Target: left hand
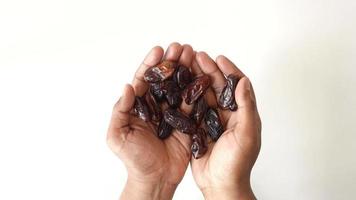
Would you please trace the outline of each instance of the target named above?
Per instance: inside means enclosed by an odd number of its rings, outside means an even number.
[[[215,63],[205,52],[200,52],[196,54],[196,58],[192,68],[195,75],[205,74],[209,75],[212,81],[212,89],[209,89],[205,95],[205,99],[211,107],[216,107],[219,113],[222,122],[225,128],[225,131],[216,142],[209,143],[208,150],[205,155],[198,159],[192,158],[191,163],[193,176],[197,184],[203,193],[206,199],[255,199],[250,184],[250,173],[259,153],[261,142],[261,121],[257,110],[254,92],[251,84],[248,78],[229,60],[223,56],[219,56]],[[234,112],[220,109],[217,105],[217,100],[226,82],[225,76],[233,74],[240,78],[235,91],[235,99],[238,106],[238,110]]]

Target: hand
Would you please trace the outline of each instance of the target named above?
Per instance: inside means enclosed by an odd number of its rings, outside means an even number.
[[[188,135],[174,131],[171,136],[164,140],[159,139],[147,123],[130,114],[134,104],[134,100],[135,96],[141,96],[148,90],[148,85],[143,78],[144,72],[149,68],[159,63],[163,57],[163,49],[160,47],[154,47],[148,54],[137,71],[134,78],[132,85],[126,85],[122,96],[114,107],[112,117],[107,136],[107,142],[112,151],[123,161],[128,173],[127,183],[120,199],[171,199],[176,188],[182,179],[190,160],[191,155],[190,150],[191,141]],[[176,61],[186,66],[190,66],[194,57],[192,48],[188,45],[181,45],[177,43],[172,43],[168,48],[164,56],[164,59]],[[184,111],[184,105],[180,108]]]
[[[238,110],[234,112],[218,109],[222,121],[226,130],[221,136],[216,143],[209,142],[207,153],[201,158],[191,160],[192,172],[195,180],[197,184],[202,191],[206,199],[255,199],[250,184],[250,173],[260,150],[261,140],[261,121],[256,106],[256,102],[254,92],[251,84],[248,78],[229,60],[225,56],[220,56],[216,59],[216,63],[205,53],[201,52],[196,54],[196,62],[193,62],[192,68],[196,74],[204,73],[209,75],[212,81],[212,90],[206,92],[205,98],[210,106],[216,107],[216,100],[219,96],[224,86],[225,82],[224,75],[234,74],[241,78],[237,86],[235,94],[235,98],[238,105]]]

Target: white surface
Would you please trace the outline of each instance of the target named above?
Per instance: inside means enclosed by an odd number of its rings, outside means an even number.
[[[49,1],[1,0],[0,5],[0,192],[0,199],[8,200],[15,199],[117,199],[126,180],[126,173],[122,163],[106,148],[105,137],[112,106],[121,93],[124,83],[130,82],[136,68],[151,47],[158,44],[165,47],[172,41],[192,44],[195,49],[207,51],[212,56],[224,54],[234,60],[253,81],[263,122],[263,142],[260,155],[253,171],[252,182],[256,196],[261,199],[353,199],[356,187],[356,130],[355,126],[356,116],[356,0],[312,1],[190,1],[86,1],[75,0]],[[203,199],[188,169],[186,175],[176,192],[175,199]]]

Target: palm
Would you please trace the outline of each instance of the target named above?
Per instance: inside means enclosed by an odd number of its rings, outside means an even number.
[[[160,140],[154,133],[149,125],[141,120],[131,115],[130,120],[130,131],[126,133],[124,137],[126,137],[118,154],[125,164],[128,170],[129,174],[133,175],[136,177],[141,177],[146,180],[149,179],[156,180],[164,176],[167,181],[173,184],[179,183],[183,176],[190,159],[189,142],[189,136],[174,131],[170,137],[164,140]]]
[[[215,144],[210,144],[211,146],[206,156],[205,156],[200,159],[192,161],[192,169],[193,175],[199,187],[203,188],[208,186],[207,184],[217,184],[221,185],[227,183],[223,181],[231,179],[231,175],[236,173],[241,174],[245,174],[240,170],[248,169],[248,166],[245,167],[246,164],[251,162],[245,159],[252,157],[245,154],[248,152],[252,152],[252,148],[250,148],[254,146],[242,145],[246,143],[238,137],[239,130],[239,126],[237,124],[237,113],[233,113],[232,115],[230,111],[224,111],[218,110],[221,114],[222,119],[225,123],[226,130]],[[210,178],[214,176],[214,180]],[[238,179],[242,177],[234,177]],[[214,181],[214,183],[210,182]]]

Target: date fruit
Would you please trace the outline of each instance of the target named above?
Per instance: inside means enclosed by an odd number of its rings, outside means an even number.
[[[192,140],[191,151],[194,158],[197,159],[201,157],[206,153],[208,148],[207,146],[206,133],[204,129],[200,128],[199,127],[197,131],[194,135],[193,133]]]
[[[147,104],[150,112],[151,113],[151,117],[152,121],[159,122],[162,118],[162,112],[160,106],[155,99],[153,95],[149,92],[148,91],[145,95]]]
[[[176,68],[177,63],[170,61],[165,60],[167,61],[163,61],[156,66],[150,68],[144,73],[144,77],[145,81],[152,83],[153,82],[161,82],[172,76]]]
[[[135,99],[134,108],[134,112],[136,116],[143,120],[147,122],[151,120],[151,115],[146,101],[145,98],[136,96]]]
[[[179,107],[182,101],[182,99],[179,87],[178,87],[177,83],[172,80],[167,80],[164,82],[164,86],[162,89],[165,94],[165,97],[170,107],[175,108]]]
[[[237,84],[239,80],[238,77],[232,74],[228,75],[226,83],[222,91],[218,101],[219,106],[223,109],[229,109],[233,111],[234,111],[237,109],[237,105],[235,99],[235,91]]]
[[[158,128],[158,132],[157,135],[160,139],[165,139],[170,136],[173,130],[173,127],[168,124],[164,119],[162,119],[159,124]]]
[[[206,112],[208,108],[208,106],[204,98],[205,97],[201,97],[194,105],[193,109],[191,113],[191,119],[192,117],[195,121],[197,125],[199,125],[204,117]]]
[[[205,123],[207,127],[209,136],[210,136],[213,141],[217,141],[223,132],[224,131],[223,126],[219,117],[218,113],[215,109],[211,108],[209,108],[205,116]]]
[[[174,128],[183,133],[188,134],[194,134],[196,131],[196,126],[193,120],[188,117],[175,109],[169,108],[168,109],[164,111],[164,120]]]
[[[180,88],[180,89],[184,89],[192,80],[192,75],[188,68],[182,65],[180,65],[176,70],[174,75],[173,78],[173,79],[177,84]]]
[[[150,92],[155,98],[158,102],[162,102],[164,99],[165,95],[163,90],[162,89],[162,88],[164,84],[164,82],[159,82],[155,83],[151,83],[149,88]]]
[[[194,79],[185,89],[183,93],[183,97],[185,98],[185,102],[189,105],[193,104],[199,97],[203,96],[206,90],[209,88],[210,84],[210,79],[208,75],[203,75]]]

